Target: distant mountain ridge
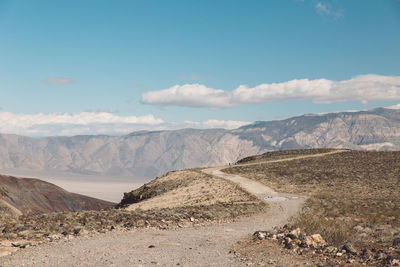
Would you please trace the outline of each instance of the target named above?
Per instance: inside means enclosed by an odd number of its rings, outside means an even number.
[[[9,172],[28,171],[57,174],[64,173],[127,177],[142,177],[151,178],[162,174],[168,171],[188,168],[226,164],[247,156],[274,150],[310,148],[342,148],[376,150],[400,150],[400,110],[380,108],[369,111],[328,113],[328,114],[311,114],[294,117],[284,120],[256,122],[234,130],[216,129],[199,130],[195,129],[186,129],[170,131],[136,132],[123,136],[109,136],[103,135],[35,138],[6,134],[0,134],[0,170]]]

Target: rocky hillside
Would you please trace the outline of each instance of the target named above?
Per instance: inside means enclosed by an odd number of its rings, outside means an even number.
[[[137,132],[124,136],[84,136],[62,137],[32,138],[14,135],[0,135],[0,172],[12,174],[18,173],[50,174],[54,177],[63,176],[67,173],[72,174],[102,175],[123,177],[152,178],[168,171],[196,167],[218,165],[235,162],[241,158],[273,150],[326,147],[374,150],[393,150],[400,149],[400,110],[385,109],[381,108],[369,111],[335,113],[320,115],[305,115],[277,121],[257,122],[234,130],[212,129],[204,130],[186,129],[173,131]]]
[[[18,178],[10,176],[0,175],[0,209],[2,213],[6,213],[14,215],[19,215],[29,213],[39,213],[56,212],[69,211],[92,210],[98,210],[111,207],[115,204],[108,202],[81,195],[68,192],[59,187],[47,182],[42,181],[38,179]]]

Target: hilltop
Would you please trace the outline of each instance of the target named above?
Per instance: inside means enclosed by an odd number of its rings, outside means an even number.
[[[42,213],[70,211],[91,210],[99,210],[112,207],[116,204],[109,202],[81,195],[68,192],[61,188],[55,185],[38,179],[26,178],[19,178],[11,176],[0,175],[0,208],[2,212],[2,215],[6,214],[18,216],[23,214],[34,213],[38,214]]]

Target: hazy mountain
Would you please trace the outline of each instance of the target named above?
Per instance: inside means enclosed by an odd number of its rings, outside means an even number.
[[[68,192],[53,184],[36,179],[22,178],[18,178],[10,176],[0,175],[0,211],[3,213],[18,215],[30,212],[39,213],[68,211],[91,210],[99,210],[113,206],[113,203],[81,195]]]
[[[258,122],[233,130],[213,129],[203,130],[187,129],[171,131],[137,132],[124,136],[84,136],[33,138],[6,134],[0,135],[0,172],[14,172],[51,173],[54,177],[61,173],[73,173],[93,175],[135,177],[152,177],[163,174],[167,171],[193,167],[217,165],[233,162],[241,158],[271,150],[302,148],[329,147],[359,149],[388,150],[400,149],[400,110],[385,109],[381,108],[369,111],[332,113],[319,115],[306,115],[275,121]]]

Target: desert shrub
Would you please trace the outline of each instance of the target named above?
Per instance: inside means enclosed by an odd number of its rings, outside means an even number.
[[[301,228],[306,234],[310,235],[318,233],[326,240],[329,244],[337,246],[343,245],[344,243],[352,238],[353,233],[352,229],[354,224],[350,222],[341,221],[326,217],[323,216],[323,214],[316,214],[312,212],[303,211],[297,217],[293,219],[292,224],[293,228]]]

